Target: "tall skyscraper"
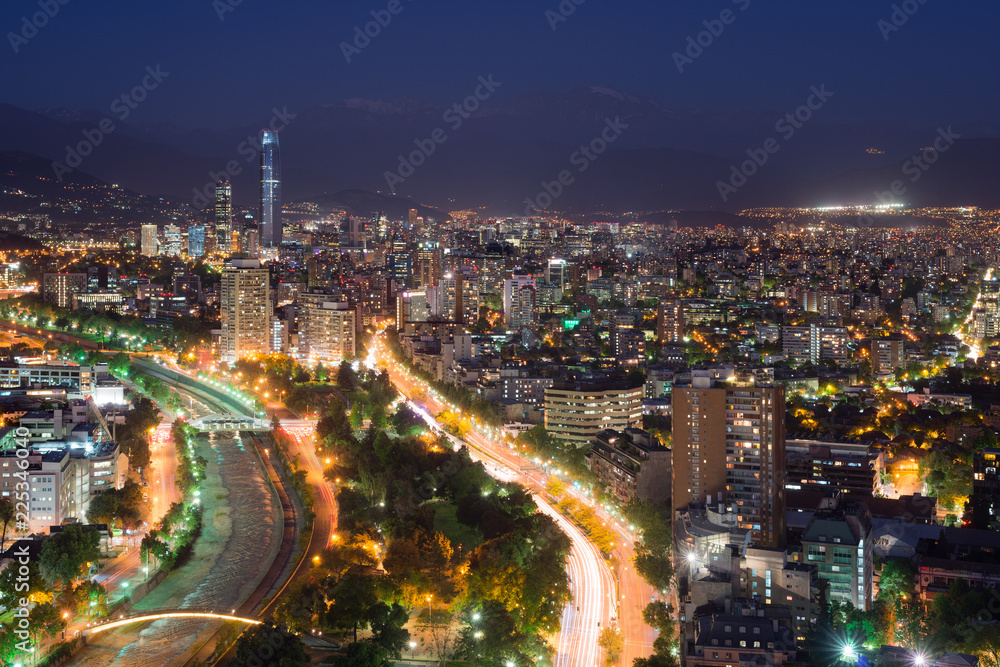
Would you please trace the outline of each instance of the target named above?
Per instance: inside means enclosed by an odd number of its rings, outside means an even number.
[[[276,132],[265,130],[261,132],[260,179],[260,190],[258,223],[260,244],[262,248],[276,248],[282,243],[282,202],[280,172],[280,161],[278,137]]]
[[[675,386],[673,390],[672,490],[674,510],[679,510],[693,503],[700,505],[723,503],[734,508],[740,526],[752,532],[754,545],[782,547],[785,539],[785,400],[783,387],[745,386],[715,387],[709,378],[694,378],[692,386]]]
[[[221,280],[221,310],[222,333],[220,345],[220,359],[230,364],[240,358],[255,354],[267,355],[270,350],[270,324],[272,313],[272,304],[269,292],[269,270],[262,267],[258,260],[234,260],[223,269]]]
[[[201,225],[193,225],[188,228],[188,254],[192,257],[200,257],[205,254],[206,236],[206,228]]]
[[[232,192],[230,183],[226,180],[219,180],[216,186],[215,221],[215,235],[218,240],[218,246],[221,251],[227,252],[232,250]]]
[[[418,245],[416,253],[416,286],[425,290],[430,287],[437,285],[441,275],[441,249],[439,243],[435,241],[421,241]]]
[[[141,241],[140,250],[142,255],[147,256],[156,256],[158,253],[158,229],[156,224],[143,224],[141,230]]]
[[[566,291],[568,275],[567,277],[566,259],[552,259],[548,260],[546,271],[546,282],[559,288],[561,299],[561,292]]]
[[[172,256],[176,256],[181,254],[182,247],[182,235],[180,226],[168,224],[164,228],[164,243],[160,249],[161,254]]]

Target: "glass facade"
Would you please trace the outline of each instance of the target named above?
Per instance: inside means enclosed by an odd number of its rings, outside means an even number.
[[[278,134],[272,131],[264,130],[261,134],[260,179],[260,192],[258,224],[260,232],[260,246],[266,248],[280,247],[282,239],[282,202],[280,176],[280,164]]]

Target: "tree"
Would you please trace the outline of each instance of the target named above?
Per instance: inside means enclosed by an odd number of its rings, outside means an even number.
[[[309,664],[309,659],[302,641],[299,637],[289,632],[283,626],[264,623],[252,627],[241,635],[237,642],[235,652],[237,665],[249,667],[297,667]]]
[[[34,606],[29,613],[29,626],[37,644],[38,637],[40,633],[50,639],[56,636],[60,631],[66,627],[66,622],[59,609],[50,603],[45,603]]]
[[[404,627],[408,620],[409,616],[405,608],[396,603],[389,605],[380,602],[368,610],[368,621],[373,633],[372,641],[382,647],[390,655],[398,659],[401,658],[401,651],[410,638],[410,633]]]
[[[345,393],[355,391],[357,387],[357,377],[351,364],[347,361],[343,361],[338,368],[336,379],[337,386]]]
[[[337,657],[333,663],[337,667],[391,667],[395,663],[389,659],[387,650],[374,641],[354,642],[348,646],[344,655]]]
[[[604,626],[600,632],[598,640],[598,645],[606,651],[608,660],[613,663],[617,661],[624,649],[624,637],[617,624]]]
[[[367,623],[369,610],[379,602],[376,591],[375,582],[371,576],[359,574],[347,573],[341,580],[329,593],[333,600],[325,615],[326,624],[335,629],[352,630],[355,643],[357,640],[357,630],[364,627]]]
[[[100,538],[97,529],[76,524],[67,524],[57,533],[49,537],[43,542],[39,558],[40,571],[46,580],[53,583],[61,582],[64,587],[83,577],[89,564],[98,560],[100,556],[99,548]]]
[[[26,577],[22,577],[18,567],[9,566],[0,571],[0,605],[8,609],[15,608],[20,597],[27,597],[35,603],[52,597],[40,572],[38,564],[34,559],[28,563],[28,573]]]
[[[16,516],[14,502],[8,497],[0,497],[0,519],[3,523],[2,534],[2,539],[0,539],[0,551],[5,544],[7,531],[10,524],[14,521]]]

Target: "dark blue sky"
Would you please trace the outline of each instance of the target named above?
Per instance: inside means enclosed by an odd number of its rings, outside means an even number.
[[[146,66],[160,64],[170,75],[133,114],[134,121],[166,121],[195,128],[257,123],[276,105],[294,111],[351,97],[382,99],[410,96],[445,105],[469,95],[477,76],[491,73],[504,84],[494,101],[500,105],[520,93],[539,91],[565,92],[577,86],[601,85],[652,97],[668,107],[758,111],[787,110],[802,103],[810,85],[826,84],[839,98],[829,111],[829,121],[887,118],[907,123],[964,123],[996,119],[1000,101],[997,77],[1000,47],[996,37],[1000,6],[996,0],[908,0],[918,10],[886,41],[877,23],[893,14],[892,0],[586,0],[553,32],[544,12],[558,9],[560,0],[399,0],[404,10],[348,65],[339,44],[352,39],[354,27],[371,20],[370,12],[387,7],[388,0],[169,0],[69,0],[15,55],[8,33],[21,31],[21,18],[39,11],[39,0],[4,0],[0,12],[4,42],[0,47],[0,100],[30,109],[51,106],[107,110],[112,100],[141,82]],[[732,9],[736,20],[681,75],[671,56],[725,9]],[[219,21],[216,5],[240,2]]]

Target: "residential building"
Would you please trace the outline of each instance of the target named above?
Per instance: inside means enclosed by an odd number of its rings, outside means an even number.
[[[221,278],[221,323],[220,358],[229,364],[240,358],[256,354],[265,355],[270,352],[270,324],[272,316],[272,302],[270,297],[269,272],[258,260],[233,260],[223,270]]]
[[[885,452],[881,447],[870,443],[844,443],[809,440],[789,440],[785,443],[786,461],[786,489],[794,490],[840,491],[861,496],[871,496],[881,493],[883,488],[882,479],[886,472]]]
[[[536,281],[531,275],[514,275],[509,279],[504,280],[503,295],[504,314],[506,326],[509,331],[517,331],[526,326],[531,327],[537,321],[536,290],[537,285]]]
[[[830,601],[847,602],[859,610],[866,611],[872,607],[872,585],[873,550],[871,518],[866,505],[846,502],[835,496],[829,496],[815,513],[803,532],[801,539],[803,563],[817,566],[819,577],[829,582],[828,596]]]
[[[646,431],[629,427],[622,432],[611,429],[603,430],[596,435],[586,456],[587,466],[597,476],[601,483],[623,503],[636,499],[662,505],[670,500],[670,474],[671,452]]]
[[[356,310],[350,308],[348,303],[336,301],[333,296],[321,294],[302,294],[299,299],[302,310],[302,319],[299,332],[299,348],[305,359],[311,363],[338,364],[342,361],[353,359],[356,355]]]
[[[709,505],[723,503],[735,507],[739,526],[752,531],[754,545],[782,547],[785,539],[785,392],[782,386],[716,387],[710,378],[695,377],[689,386],[674,385],[672,396],[673,426],[672,451],[672,506],[675,511],[692,503]]]
[[[973,454],[973,473],[972,492],[969,501],[972,516],[971,527],[981,529],[994,529],[1000,527],[1000,476],[997,471],[1000,466],[1000,448],[987,448]]]
[[[826,326],[813,323],[805,326],[782,326],[782,340],[783,352],[790,362],[800,364],[811,363],[816,365],[829,361],[839,364],[846,364],[851,356],[848,344],[850,337],[848,330],[844,327],[836,326]]]

